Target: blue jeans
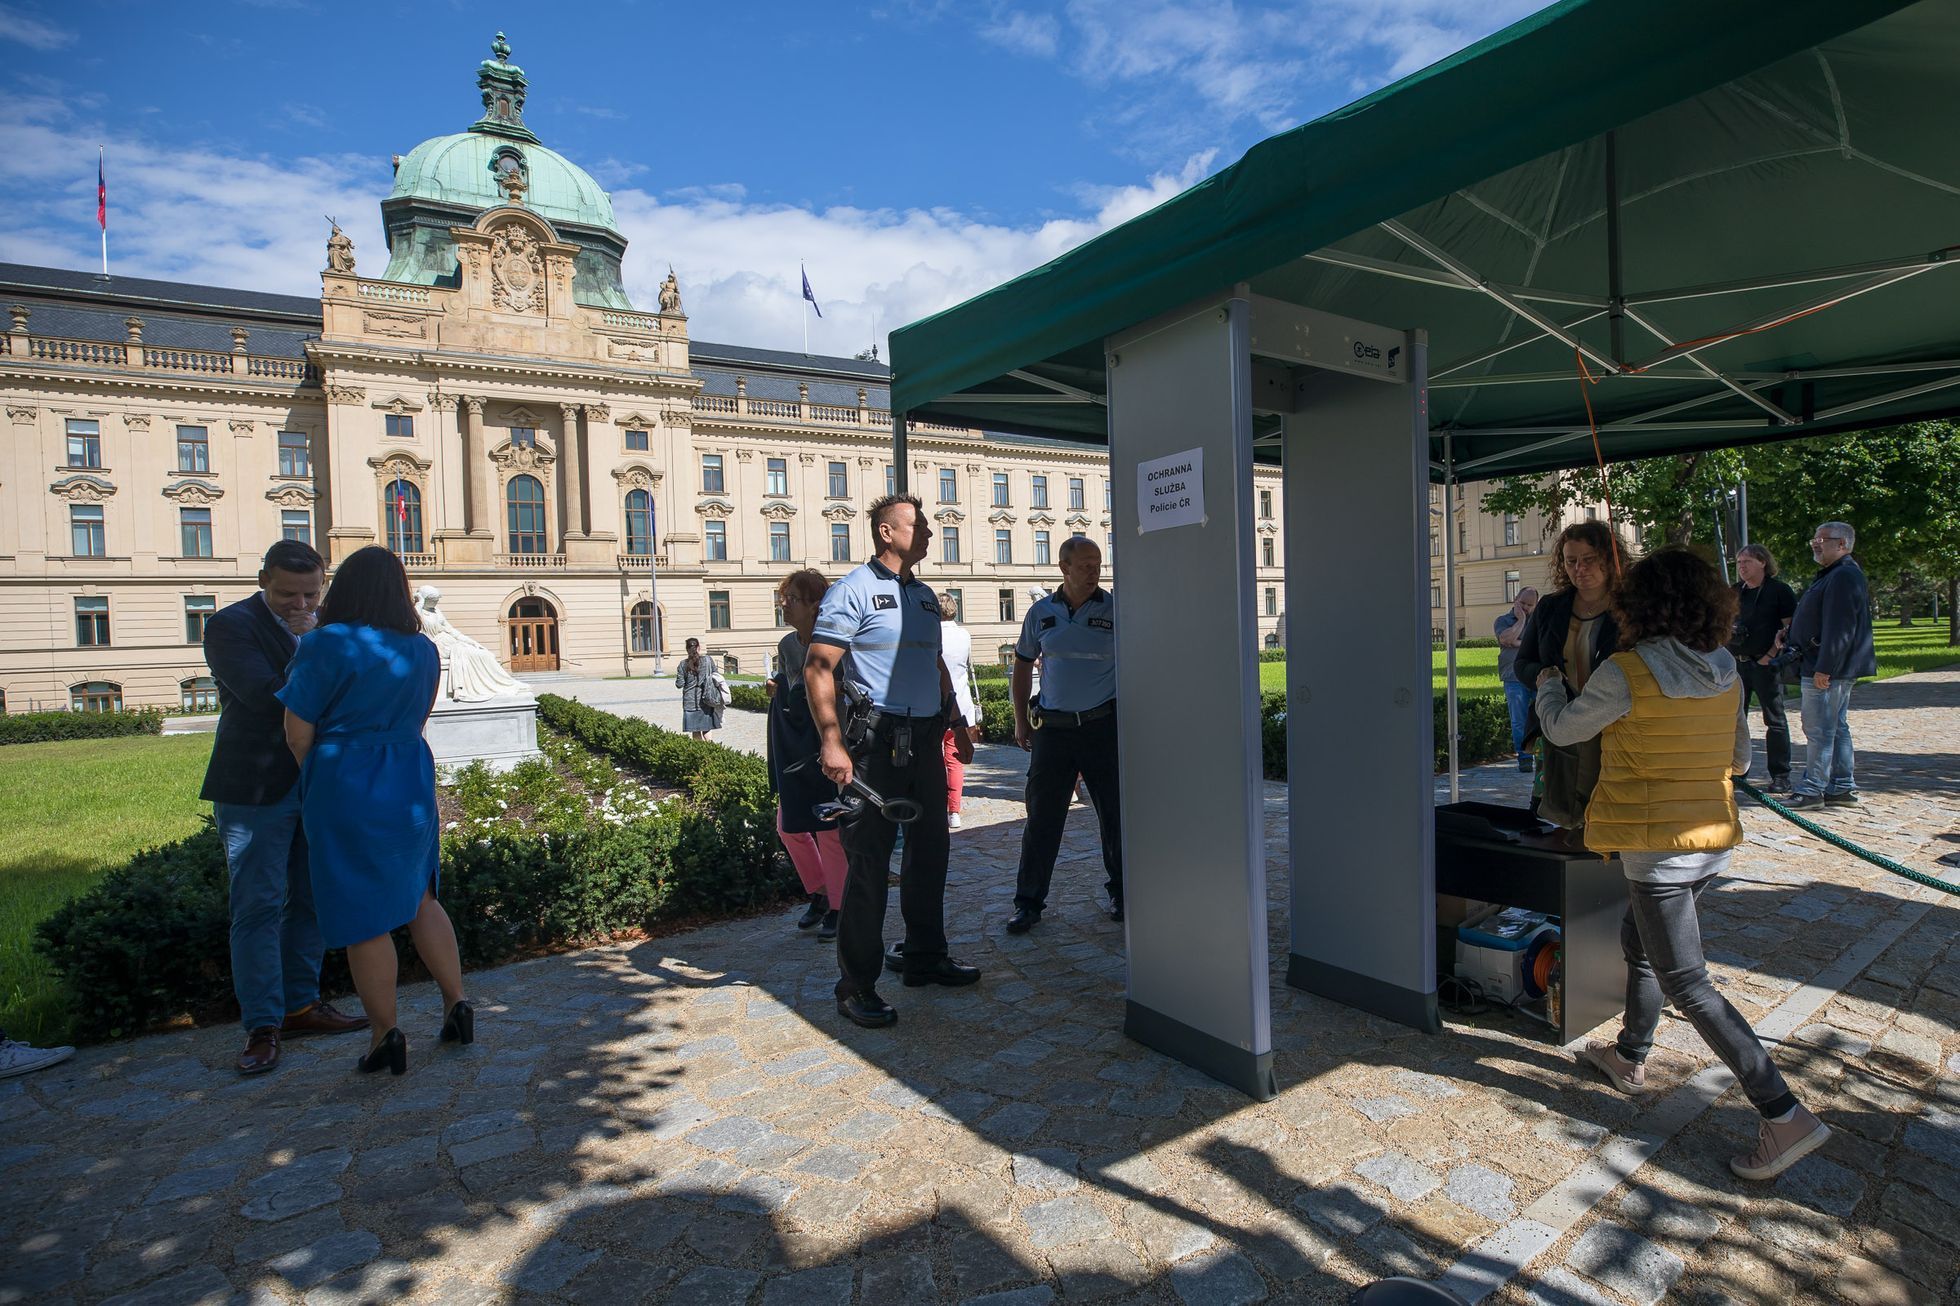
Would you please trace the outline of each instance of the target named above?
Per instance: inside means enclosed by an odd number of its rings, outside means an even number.
[[[1806,766],[1793,785],[1794,794],[1817,797],[1855,792],[1853,744],[1848,722],[1848,703],[1854,683],[1854,678],[1832,678],[1828,689],[1817,690],[1811,678],[1805,676],[1801,689],[1801,721],[1806,738]]]
[[[1507,680],[1502,682],[1508,707],[1514,753],[1522,751],[1530,709],[1535,697],[1535,686]]]
[[[315,914],[297,784],[285,798],[266,806],[214,803],[216,821],[226,853],[229,872],[231,919],[230,943],[234,986],[245,1030],[281,1025],[287,1014],[298,1012],[319,1000],[319,976],[324,947]]]

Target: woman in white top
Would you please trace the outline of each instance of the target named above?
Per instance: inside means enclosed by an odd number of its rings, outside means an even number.
[[[972,687],[971,634],[957,622],[954,602],[950,593],[942,592],[937,596],[942,622],[942,661],[948,671],[959,710],[969,723],[970,738],[979,740],[981,715]],[[947,775],[948,828],[960,828],[965,767],[957,757],[954,730],[949,728],[944,739]]]

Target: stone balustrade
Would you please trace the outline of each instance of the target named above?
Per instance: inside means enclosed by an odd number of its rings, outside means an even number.
[[[438,555],[432,552],[424,553],[396,553],[405,569],[412,570],[432,570],[438,567]]]
[[[884,408],[832,406],[795,401],[758,399],[739,394],[733,397],[697,394],[691,398],[693,412],[723,416],[744,416],[808,422],[829,426],[846,426],[866,429],[889,430],[892,418],[889,410]],[[915,420],[908,424],[912,430],[945,432],[952,434],[970,434],[972,428]]]
[[[567,570],[567,557],[563,553],[549,554],[513,554],[500,553],[492,555],[495,566],[523,570]]]
[[[618,553],[615,560],[620,571],[626,573],[643,573],[647,571],[650,562],[655,569],[666,568],[669,564],[669,555],[662,553],[650,555],[642,553],[638,554]]]
[[[245,376],[263,380],[292,382],[302,385],[318,385],[318,368],[301,359],[254,355],[239,351],[227,352],[163,347],[143,344],[138,340],[127,342],[106,342],[14,333],[0,336],[0,355],[55,364],[136,369],[224,376]]]
[[[364,300],[414,306],[429,306],[433,302],[430,288],[387,281],[360,280],[356,283],[358,296]]]

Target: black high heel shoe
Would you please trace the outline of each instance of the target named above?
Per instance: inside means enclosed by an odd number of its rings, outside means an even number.
[[[472,1044],[474,1035],[474,1017],[473,1008],[467,1000],[459,1000],[447,1013],[441,1029],[440,1041],[444,1043],[454,1042],[464,1045]]]
[[[374,1073],[385,1067],[394,1075],[399,1076],[405,1073],[407,1066],[407,1041],[397,1028],[391,1028],[377,1046],[357,1060],[356,1068],[359,1073]]]

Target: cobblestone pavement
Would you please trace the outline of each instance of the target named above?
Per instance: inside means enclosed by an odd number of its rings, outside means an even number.
[[[1799,1093],[1838,1129],[1830,1145],[1771,1185],[1736,1182],[1723,1161],[1753,1141],[1753,1115],[1685,1024],[1669,1019],[1652,1067],[1661,1090],[1645,1105],[1616,1096],[1517,1018],[1455,1019],[1428,1037],[1285,988],[1285,792],[1269,788],[1277,1099],[1255,1104],[1121,1037],[1122,935],[1093,900],[1100,877],[1085,809],[1071,820],[1057,903],[1029,936],[1004,936],[1018,839],[1018,754],[993,748],[977,769],[968,827],[956,834],[949,916],[956,952],[986,967],[985,982],[966,990],[886,988],[903,1015],[895,1031],[862,1031],[833,1013],[833,959],[782,912],[633,945],[596,948],[472,975],[480,1042],[464,1051],[437,1048],[438,998],[425,984],[405,996],[412,1071],[401,1080],[350,1074],[359,1039],[294,1043],[278,1074],[240,1081],[226,1069],[239,1041],[231,1029],[198,1030],[85,1050],[57,1070],[0,1084],[0,1300],[800,1303],[1295,1302],[1340,1300],[1358,1283],[1393,1272],[1424,1276],[1498,1303],[1935,1302],[1960,1290],[1960,969],[1952,901],[1852,860],[1751,807],[1733,876],[1703,903],[1717,982],[1769,1038]],[[1852,703],[1865,805],[1824,817],[1853,838],[1925,870],[1960,845],[1960,670],[1860,687]],[[1469,795],[1516,796],[1522,777],[1499,766],[1468,775]],[[760,723],[731,712],[728,740]]]

